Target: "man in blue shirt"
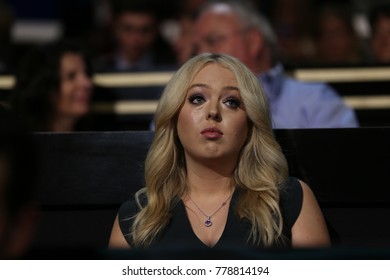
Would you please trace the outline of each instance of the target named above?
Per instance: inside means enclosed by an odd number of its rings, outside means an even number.
[[[249,8],[237,2],[213,2],[203,8],[194,24],[194,41],[197,53],[209,52],[229,54],[238,58],[257,74],[268,97],[271,109],[274,128],[315,128],[358,127],[358,122],[353,110],[345,105],[343,101],[331,87],[322,83],[304,83],[291,78],[285,75],[282,65],[277,62],[276,52],[277,46],[276,36],[267,20]]]

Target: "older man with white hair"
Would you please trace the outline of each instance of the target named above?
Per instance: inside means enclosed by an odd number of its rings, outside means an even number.
[[[268,97],[271,109],[274,128],[324,128],[347,127],[358,127],[358,122],[353,110],[345,105],[343,101],[331,87],[323,83],[308,83],[295,80],[285,75],[283,67],[278,61],[276,53],[277,45],[276,37],[271,26],[267,20],[253,9],[237,1],[214,1],[205,5],[198,15],[194,25],[194,45],[198,54],[203,52],[224,53],[237,57],[243,62],[257,75],[263,86]]]

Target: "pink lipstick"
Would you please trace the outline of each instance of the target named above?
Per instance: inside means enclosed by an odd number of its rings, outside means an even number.
[[[207,138],[210,139],[218,139],[222,137],[223,135],[223,134],[218,128],[214,127],[210,127],[201,131],[201,134]]]

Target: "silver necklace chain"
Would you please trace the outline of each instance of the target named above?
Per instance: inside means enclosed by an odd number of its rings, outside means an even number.
[[[215,215],[226,205],[228,200],[232,197],[233,193],[221,204],[221,205],[213,214],[209,215],[208,215],[201,210],[200,208],[191,197],[189,194],[189,198],[195,206],[199,211],[200,212],[207,218],[204,222],[204,224],[207,228],[208,227],[212,226],[213,222],[212,223],[211,218]]]

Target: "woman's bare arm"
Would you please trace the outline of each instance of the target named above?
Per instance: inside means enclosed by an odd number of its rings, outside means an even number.
[[[117,216],[114,223],[111,234],[109,242],[109,248],[118,249],[130,248],[130,247],[125,238],[126,237],[124,237],[119,225],[118,216]]]
[[[312,191],[306,183],[299,181],[302,187],[303,193],[303,197],[302,208],[297,220],[292,228],[292,247],[321,247],[330,246],[331,243],[325,221],[320,208]]]

